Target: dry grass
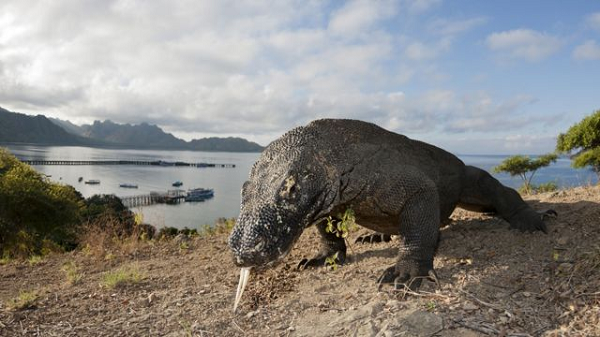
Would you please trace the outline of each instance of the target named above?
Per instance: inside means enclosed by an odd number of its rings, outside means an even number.
[[[134,255],[141,249],[152,243],[147,238],[147,234],[143,230],[141,226],[135,225],[130,233],[124,232],[123,227],[118,220],[108,216],[99,218],[85,226],[85,231],[80,235],[79,240],[80,248],[85,255],[94,257],[105,260],[111,260],[117,255]]]
[[[128,285],[132,284],[136,284],[142,281],[146,277],[140,270],[139,266],[135,265],[131,265],[129,266],[125,266],[113,271],[105,273],[102,278],[101,286],[111,289]]]
[[[70,261],[68,262],[67,262],[62,266],[61,270],[65,275],[66,280],[67,284],[71,285],[75,285],[79,283],[80,282],[82,278],[82,274],[80,273],[79,268],[74,261]]]
[[[6,303],[8,308],[14,310],[21,310],[30,308],[34,307],[35,302],[39,299],[39,292],[34,290],[35,291],[21,291],[18,296],[10,300]]]

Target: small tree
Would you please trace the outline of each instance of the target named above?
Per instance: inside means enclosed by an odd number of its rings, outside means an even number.
[[[600,109],[591,115],[586,117],[580,122],[570,127],[567,132],[563,134],[559,134],[557,141],[557,151],[561,153],[570,153],[574,150],[580,150],[573,157],[572,167],[577,168],[583,168],[589,166],[595,171],[600,181]]]
[[[518,155],[507,158],[499,165],[493,168],[494,173],[506,172],[513,176],[520,176],[524,183],[523,185],[526,193],[531,193],[531,182],[534,175],[538,169],[549,165],[557,160],[557,154],[553,153],[540,156],[535,159],[532,159],[528,156]],[[529,176],[526,174],[530,172]]]

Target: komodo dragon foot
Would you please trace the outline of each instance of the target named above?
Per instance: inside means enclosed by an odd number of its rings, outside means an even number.
[[[525,208],[514,214],[507,219],[511,226],[513,228],[517,229],[521,231],[530,231],[528,232],[539,230],[543,231],[544,233],[548,233],[547,227],[544,220],[557,217],[557,212],[551,209],[539,212],[537,212],[530,208]]]
[[[386,242],[390,242],[392,239],[391,235],[380,233],[373,233],[371,234],[363,235],[358,237],[355,241],[355,243],[373,243]]]
[[[321,267],[327,264],[340,265],[344,265],[346,258],[346,254],[345,250],[339,250],[332,253],[331,252],[327,253],[319,253],[316,257],[309,259],[304,258],[298,263],[297,270],[303,270],[310,267]]]
[[[434,282],[439,285],[438,277],[433,268],[423,264],[419,265],[419,263],[415,261],[403,261],[393,266],[386,269],[378,279],[378,290],[380,290],[383,284],[392,284],[396,290],[407,289],[414,291],[418,289],[425,278]]]
[[[320,252],[316,257],[309,259],[303,258],[297,266],[297,269],[302,270],[311,267],[319,267],[327,265],[325,264],[341,265],[345,263],[346,257],[346,251],[347,249],[344,238],[339,237],[335,234],[328,231],[327,220],[317,224],[317,228],[321,237],[321,241],[322,247]],[[341,221],[338,219],[334,219],[334,221]]]

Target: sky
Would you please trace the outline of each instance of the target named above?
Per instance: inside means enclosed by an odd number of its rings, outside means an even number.
[[[600,2],[583,0],[471,1],[451,0],[343,1],[115,0],[1,0],[0,5],[0,106],[9,110],[33,115],[40,114],[81,124],[108,119],[118,123],[152,123],[185,140],[210,136],[238,136],[266,145],[290,129],[320,118],[347,118],[365,120],[410,137],[431,143],[458,154],[538,154],[554,151],[557,135],[600,108]]]

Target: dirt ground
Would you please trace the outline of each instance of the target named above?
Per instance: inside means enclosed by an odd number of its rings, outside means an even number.
[[[391,336],[600,336],[600,187],[583,187],[528,197],[530,204],[538,210],[555,209],[559,218],[548,220],[549,233],[521,233],[510,229],[507,223],[499,219],[458,210],[454,213],[452,223],[441,230],[441,242],[434,262],[441,284],[425,281],[418,293],[398,292],[387,286],[378,291],[376,280],[383,270],[395,262],[397,243],[350,244],[348,263],[333,270],[326,268],[298,271],[294,268],[303,257],[312,257],[318,249],[317,233],[313,229],[306,231],[284,263],[261,274],[253,274],[237,313],[231,312],[240,270],[233,265],[226,243],[227,235],[154,242],[133,243],[110,249],[85,249],[71,253],[53,255],[41,261],[14,261],[0,266],[0,336]],[[107,274],[121,270],[137,271],[138,276],[127,284],[114,287],[107,285]],[[365,231],[351,233],[350,242]]]

